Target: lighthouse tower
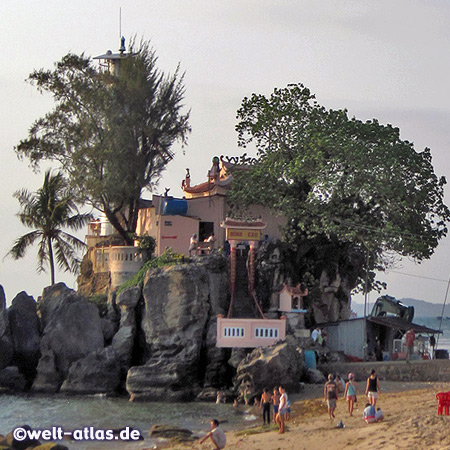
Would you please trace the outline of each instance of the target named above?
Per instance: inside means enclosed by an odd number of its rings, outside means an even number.
[[[105,71],[113,75],[117,76],[120,71],[121,61],[124,59],[129,57],[132,53],[126,53],[125,42],[125,37],[122,36],[121,40],[121,44],[119,49],[119,53],[114,53],[109,49],[105,54],[94,57],[93,59],[98,60],[101,68]]]

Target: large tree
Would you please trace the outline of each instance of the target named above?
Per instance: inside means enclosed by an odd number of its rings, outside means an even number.
[[[55,284],[55,257],[59,267],[65,271],[76,273],[80,262],[76,251],[84,248],[85,244],[76,237],[62,230],[64,227],[75,231],[79,230],[91,220],[91,215],[79,213],[65,179],[61,173],[52,174],[50,170],[45,173],[43,186],[34,194],[25,189],[20,190],[14,193],[21,207],[21,211],[18,215],[22,224],[34,230],[17,239],[8,254],[15,259],[22,258],[29,247],[38,241],[38,272],[45,272],[45,267],[49,265],[51,277],[51,284]]]
[[[446,235],[450,211],[443,201],[445,179],[437,177],[434,172],[430,150],[416,151],[412,143],[401,139],[399,129],[389,125],[382,125],[375,119],[364,122],[348,116],[347,110],[327,110],[318,104],[309,90],[299,83],[275,90],[270,97],[255,94],[250,98],[245,98],[237,114],[238,144],[244,147],[251,143],[256,144],[258,159],[247,171],[236,171],[230,200],[235,205],[263,204],[282,214],[287,219],[284,236],[291,256],[290,277],[307,280],[311,276],[317,280],[325,269],[333,278],[335,267],[341,272],[349,271],[351,288],[368,283],[373,287],[374,268],[381,270],[387,268],[392,254],[412,257],[419,261],[430,258],[440,239]]]
[[[32,125],[27,139],[21,141],[15,150],[20,157],[27,157],[35,169],[42,160],[57,161],[67,176],[78,203],[91,205],[104,213],[126,243],[131,243],[137,222],[139,203],[142,191],[158,182],[161,173],[173,156],[172,145],[177,141],[185,142],[190,129],[188,121],[189,113],[182,113],[184,93],[183,75],[177,69],[173,76],[167,76],[156,67],[157,58],[147,42],[136,43],[132,42],[129,53],[123,55],[119,62],[120,70],[114,75],[97,67],[89,57],[68,54],[56,64],[53,71],[41,69],[30,74],[29,79],[40,91],[52,94],[55,101],[55,108]]]

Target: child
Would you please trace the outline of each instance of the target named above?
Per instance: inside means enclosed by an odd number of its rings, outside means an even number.
[[[324,398],[327,403],[328,411],[330,420],[335,417],[334,410],[335,412],[338,395],[337,387],[332,374],[329,374],[328,378],[328,382],[324,385]]]
[[[377,410],[375,416],[377,422],[380,421],[382,421],[384,419],[384,415],[381,409],[382,408],[377,408]]]
[[[374,423],[377,421],[375,415],[376,415],[376,411],[373,405],[369,404],[371,403],[366,403],[365,408],[363,413],[364,419],[366,422],[367,423]]]

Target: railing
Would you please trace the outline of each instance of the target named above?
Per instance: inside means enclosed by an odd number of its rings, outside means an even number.
[[[263,347],[272,345],[276,342],[285,339],[286,331],[286,322],[285,318],[279,319],[251,319],[225,318],[218,315],[217,322],[217,334],[216,347],[234,347],[253,348],[263,346]]]

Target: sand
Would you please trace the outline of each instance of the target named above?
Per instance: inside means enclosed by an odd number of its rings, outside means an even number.
[[[238,448],[254,450],[327,449],[331,450],[348,449],[369,450],[380,449],[387,450],[394,449],[431,450],[450,449],[450,416],[437,416],[436,392],[450,391],[450,383],[381,383],[382,391],[377,404],[384,412],[385,420],[374,424],[366,424],[362,418],[362,413],[366,400],[363,394],[359,395],[353,417],[349,416],[347,402],[341,397],[338,401],[335,419],[329,420],[326,407],[321,396],[322,388],[318,386],[307,387],[305,393],[291,397],[293,408],[291,421],[287,423],[288,431],[281,436],[273,427],[270,431],[251,434],[259,429],[248,429],[238,432],[227,432],[227,448]],[[205,443],[201,445],[197,442],[189,445],[179,445],[170,447],[176,449],[210,449],[212,445]],[[341,419],[345,427],[341,429],[335,427]],[[358,383],[360,391],[364,391],[365,382]]]

